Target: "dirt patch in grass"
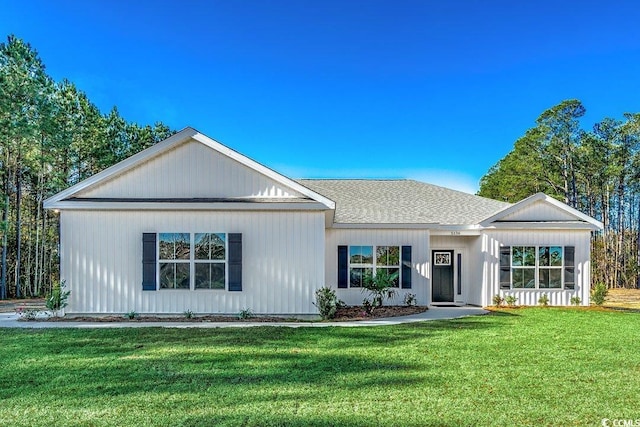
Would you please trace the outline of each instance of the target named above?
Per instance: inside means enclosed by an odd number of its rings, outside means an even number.
[[[44,298],[33,298],[31,299],[14,299],[0,300],[0,313],[11,313],[16,312],[19,308],[28,309],[46,310]]]
[[[610,289],[604,305],[608,307],[621,308],[640,309],[640,289],[631,289],[618,288],[614,289]]]

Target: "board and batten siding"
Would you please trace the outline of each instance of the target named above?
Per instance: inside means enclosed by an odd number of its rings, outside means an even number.
[[[501,218],[500,221],[563,221],[575,221],[575,216],[574,215],[547,202],[542,201],[538,201],[528,206],[527,206]]]
[[[514,295],[517,299],[517,304],[533,306],[538,305],[538,300],[544,293],[548,296],[550,305],[565,306],[571,305],[570,299],[575,296],[579,296],[582,305],[589,306],[590,290],[590,244],[591,234],[589,230],[498,230],[486,231],[482,237],[482,250],[485,255],[485,261],[483,275],[487,284],[486,291],[483,296],[482,305],[487,306],[492,304],[492,299],[497,293],[503,296]],[[575,246],[575,290],[553,289],[521,289],[501,290],[499,284],[499,254],[501,246]]]
[[[325,265],[323,256],[325,244],[325,217],[322,211],[232,212],[174,211],[115,211],[63,210],[61,214],[61,276],[71,292],[66,313],[73,314],[91,313],[116,314],[128,312],[178,314],[188,310],[198,313],[219,313],[236,314],[244,308],[256,313],[277,314],[303,314],[318,313],[313,303],[315,290],[325,284]],[[142,291],[142,236],[143,232],[211,232],[242,233],[243,245],[243,284],[241,292],[231,292],[224,290],[166,290]]]
[[[417,305],[428,305],[430,301],[429,285],[429,235],[429,230],[403,229],[326,229],[326,248],[325,257],[326,261],[325,280],[325,285],[336,290],[337,297],[349,305],[361,305],[364,298],[370,296],[359,288],[337,288],[338,262],[338,246],[412,246],[412,284],[411,289],[399,289],[395,299],[384,303],[388,305],[401,304],[406,293],[416,294]]]
[[[129,198],[209,198],[256,197],[303,197],[301,194],[276,182],[268,177],[224,155],[201,143],[194,141],[188,141],[141,164],[136,167],[101,184],[79,193],[76,197]]]

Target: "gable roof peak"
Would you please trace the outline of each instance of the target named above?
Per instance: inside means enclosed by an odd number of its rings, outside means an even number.
[[[88,189],[96,186],[114,178],[188,141],[196,141],[233,160],[276,182],[292,189],[324,205],[329,209],[335,209],[335,203],[328,198],[273,170],[209,137],[191,127],[186,127],[168,138],[153,145],[62,191],[46,199],[43,204],[46,209],[56,208],[58,203]]]

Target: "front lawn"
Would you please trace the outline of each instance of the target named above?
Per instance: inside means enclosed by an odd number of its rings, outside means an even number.
[[[536,308],[516,310],[501,310],[486,316],[388,327],[350,328],[335,327],[317,328],[140,329],[0,330],[0,425],[30,426],[85,425],[188,425],[293,425],[398,426],[523,425],[600,425],[602,419],[640,419],[640,356],[640,314],[599,310]]]

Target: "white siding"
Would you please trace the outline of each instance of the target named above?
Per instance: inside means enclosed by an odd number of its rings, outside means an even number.
[[[190,140],[102,184],[79,193],[77,197],[150,198],[218,198],[247,197],[301,197],[300,194],[251,169],[199,142]]]
[[[481,305],[482,279],[482,262],[483,258],[479,248],[480,236],[431,236],[431,250],[454,250],[454,295],[456,303],[463,303]],[[462,254],[462,267],[461,276],[462,284],[461,289],[462,293],[459,296],[457,292],[458,286],[458,271],[457,258],[458,254]]]
[[[570,299],[574,296],[580,296],[583,305],[589,305],[590,289],[590,231],[586,230],[539,231],[533,230],[505,230],[503,231],[489,231],[483,236],[482,249],[485,254],[483,273],[487,285],[483,296],[482,305],[491,305],[493,296],[497,294],[517,296],[517,305],[537,305],[542,294],[547,294],[551,305],[570,305]],[[521,289],[499,290],[499,247],[512,245],[540,245],[575,246],[575,290],[552,289],[530,290]]]
[[[544,201],[538,201],[534,203],[508,215],[500,219],[500,221],[575,221],[576,217],[570,213],[561,209],[558,207]]]
[[[326,261],[325,280],[326,285],[336,290],[338,297],[349,305],[360,305],[367,295],[357,288],[351,289],[337,289],[337,253],[339,245],[385,245],[412,246],[412,289],[400,289],[395,299],[387,304],[401,304],[406,293],[416,294],[418,305],[426,305],[430,304],[429,279],[430,275],[429,268],[430,263],[429,258],[429,231],[425,230],[381,229],[376,230],[358,229],[327,229],[325,257]]]
[[[67,313],[124,313],[134,310],[139,313],[183,313],[186,309],[199,313],[237,313],[247,307],[256,313],[287,314],[317,313],[313,302],[315,289],[324,285],[324,257],[325,233],[323,212],[274,212],[128,211],[76,211],[66,210],[61,213],[61,278],[65,280],[71,293]],[[237,232],[243,235],[243,290],[239,292],[216,290],[172,290],[142,291],[142,232]]]

